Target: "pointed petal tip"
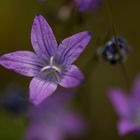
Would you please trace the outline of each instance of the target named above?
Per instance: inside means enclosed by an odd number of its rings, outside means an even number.
[[[93,32],[88,31],[88,34],[91,36],[93,36]]]
[[[34,20],[35,21],[40,19],[45,20],[45,17],[39,13],[35,15]]]
[[[87,36],[84,36],[90,40],[88,41],[90,41],[93,35],[93,32],[87,31],[85,31],[85,35]]]
[[[39,13],[37,14],[36,14],[35,18],[44,17]]]
[[[93,36],[93,32],[89,31],[82,31],[84,32],[80,32],[86,34],[90,36]]]
[[[37,12],[36,17],[42,16],[40,13],[38,13]]]

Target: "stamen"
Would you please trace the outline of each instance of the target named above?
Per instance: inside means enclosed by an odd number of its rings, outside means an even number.
[[[51,67],[53,64],[54,57],[52,56],[51,55],[50,62]]]
[[[52,69],[54,69],[58,72],[61,73],[61,69],[55,66],[52,66]]]
[[[49,65],[44,67],[41,69],[41,72],[45,71],[52,68],[53,67]]]
[[[54,65],[54,58],[55,57],[51,56],[50,61],[50,65],[48,65],[42,68],[41,71],[42,72],[47,70],[50,69],[54,70],[60,73],[61,73],[61,69]]]

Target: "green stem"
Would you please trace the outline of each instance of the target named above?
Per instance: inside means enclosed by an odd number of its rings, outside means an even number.
[[[119,44],[118,44],[116,30],[116,26],[114,22],[113,15],[113,10],[112,5],[110,1],[111,0],[107,0],[108,6],[108,12],[111,25],[112,35],[113,36],[114,36],[116,46],[117,46],[116,50],[119,51],[120,47],[119,49]]]
[[[112,5],[110,1],[111,0],[107,0],[108,4],[108,8],[109,6],[108,11],[108,12],[110,19],[112,31],[112,35],[114,36],[116,47],[116,51],[117,49],[118,53],[120,48],[117,40],[117,36],[115,28],[116,30],[115,26],[116,28],[116,26],[114,22],[112,21],[114,21],[113,18],[113,10]],[[120,66],[121,64],[122,71],[124,75],[124,77],[126,81],[126,86],[129,87],[129,78],[127,72],[127,71],[124,64],[121,63]]]

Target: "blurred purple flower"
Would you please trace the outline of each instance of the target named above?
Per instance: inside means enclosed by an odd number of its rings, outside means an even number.
[[[0,64],[7,68],[25,76],[34,77],[31,82],[30,85],[30,100],[36,105],[40,103],[47,97],[53,93],[56,89],[58,85],[58,84],[65,88],[77,86],[83,78],[83,76],[79,69],[74,65],[71,64],[78,58],[80,54],[85,48],[89,42],[91,37],[91,33],[89,32],[84,32],[78,33],[74,35],[63,40],[61,44],[58,46],[56,39],[51,28],[45,19],[40,15],[39,15],[35,17],[31,33],[31,40],[33,48],[35,52],[36,53],[34,53],[30,51],[19,51],[7,54],[0,57]]]
[[[93,10],[95,10],[97,7],[101,2],[101,0],[75,0],[75,2],[78,8],[81,12],[83,12],[90,9]]]
[[[110,92],[110,99],[112,103],[120,117],[120,121],[118,123],[118,130],[120,135],[125,135],[129,133],[139,133],[140,135],[140,76],[138,76],[135,81],[133,87],[131,91],[132,95],[127,96],[126,94],[125,96],[125,92],[119,89],[112,89]]]
[[[47,0],[37,0],[40,2],[45,2]]]
[[[72,111],[70,109],[68,105],[68,101],[70,98],[68,94],[69,93],[60,94],[59,92],[59,95],[54,94],[48,98],[38,106],[36,108],[34,107],[30,109],[29,113],[30,121],[30,125],[26,132],[24,140],[63,140],[67,136],[77,137],[78,136],[83,135],[86,129],[86,125],[83,119],[79,114]]]
[[[98,58],[110,64],[114,65],[116,64],[125,62],[127,58],[128,52],[129,54],[132,50],[132,48],[128,45],[127,41],[122,37],[118,36],[116,37],[112,37],[112,39],[107,42],[104,46],[98,48],[97,51],[97,55],[100,57]]]

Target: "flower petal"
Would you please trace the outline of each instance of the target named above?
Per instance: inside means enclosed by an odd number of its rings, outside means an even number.
[[[85,132],[87,128],[87,125],[83,118],[80,116],[81,115],[73,112],[65,112],[63,115],[63,117],[59,119],[61,124],[63,128],[66,132],[67,133],[72,136],[76,136],[83,135]]]
[[[59,47],[58,51],[60,58],[60,63],[63,63],[64,61],[68,61],[67,63],[69,62],[70,64],[74,62],[79,56],[81,53],[85,48],[89,42],[91,38],[91,35],[93,35],[89,32],[80,32],[82,33],[78,33],[70,37],[63,40]]]
[[[136,100],[137,98],[139,102],[140,98],[140,75],[136,77],[138,78],[135,79],[135,81],[133,85],[132,92]]]
[[[30,84],[30,98],[31,102],[35,104],[36,105],[40,104],[41,102],[55,91],[57,87],[57,84],[48,82],[48,81],[43,80],[35,77],[36,78],[33,78]]]
[[[61,129],[56,126],[49,125],[48,123],[44,123],[43,121],[40,123],[32,123],[28,129],[27,130],[24,137],[24,140],[60,140],[64,139],[64,137],[63,139],[64,135]]]
[[[109,95],[110,99],[118,114],[122,117],[126,117],[128,114],[129,106],[129,102],[130,104],[128,97],[127,97],[123,94],[126,94],[122,91],[118,89],[111,89],[113,90],[109,91],[110,94]]]
[[[90,9],[94,10],[98,7],[101,2],[100,0],[75,0],[75,2],[80,12],[84,12],[86,10],[90,10]]]
[[[39,15],[35,17],[33,25],[32,24],[31,39],[32,45],[36,53],[42,56],[43,55],[49,57],[53,55],[57,48],[57,43],[55,37],[51,28],[47,22],[44,18],[43,16]]]
[[[73,87],[79,85],[82,80],[84,79],[83,75],[79,69],[79,68],[74,65],[71,65],[68,71],[69,72],[67,72],[63,74],[63,78],[60,82],[59,84],[63,87],[69,88],[67,87]]]
[[[93,2],[92,0],[87,0],[89,1],[85,0],[75,0],[77,6],[81,12],[82,12],[88,9],[89,7],[89,10]]]
[[[31,77],[36,75],[40,69],[41,63],[42,63],[34,53],[29,51],[16,51],[18,52],[9,53],[4,55],[0,57],[0,64],[4,66],[6,68],[14,71],[22,75],[27,76],[31,76]]]
[[[125,135],[129,133],[135,132],[137,129],[138,131],[138,127],[134,124],[133,123],[126,120],[123,120],[119,122],[118,125],[118,129],[119,133],[121,136]]]

